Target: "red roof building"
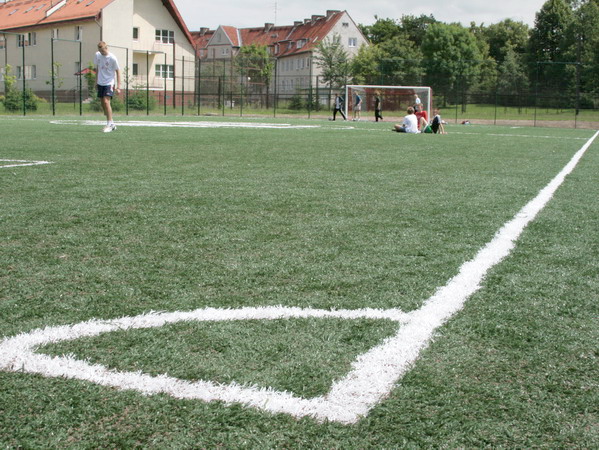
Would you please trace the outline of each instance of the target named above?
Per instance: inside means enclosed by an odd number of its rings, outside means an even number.
[[[329,10],[325,15],[314,15],[302,21],[297,21],[292,25],[278,26],[268,23],[261,27],[245,28],[237,28],[230,26],[219,26],[215,31],[204,28],[199,31],[191,33],[196,46],[197,55],[204,61],[232,60],[243,46],[255,45],[268,47],[270,55],[277,60],[276,80],[278,93],[293,93],[316,83],[321,71],[312,61],[319,42],[339,36],[342,44],[350,57],[355,56],[362,45],[368,45],[367,39],[346,11]]]
[[[37,91],[48,89],[48,78],[51,71],[50,54],[54,55],[55,69],[60,67],[62,84],[71,91],[77,88],[77,79],[74,75],[94,61],[98,41],[105,41],[109,46],[110,51],[116,55],[123,70],[136,85],[148,85],[154,89],[161,89],[172,84],[177,70],[177,59],[195,60],[194,41],[173,0],[12,0],[0,4],[0,81],[6,65],[10,65],[17,76],[25,76],[29,87]]]

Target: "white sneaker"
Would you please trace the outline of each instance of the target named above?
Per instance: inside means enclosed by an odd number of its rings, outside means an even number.
[[[115,130],[116,130],[116,126],[113,122],[113,124],[106,125],[103,129],[103,132],[106,133],[111,132]]]

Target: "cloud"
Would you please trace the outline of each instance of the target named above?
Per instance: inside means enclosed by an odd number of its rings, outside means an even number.
[[[467,27],[471,22],[488,24],[495,23],[507,18],[524,22],[532,26],[534,22],[535,14],[546,0],[505,0],[501,2],[478,2],[470,0],[429,0],[425,2],[416,2],[412,0],[328,0],[324,2],[317,0],[304,0],[300,2],[293,0],[268,0],[261,2],[246,0],[229,0],[224,8],[220,2],[204,2],[199,6],[197,0],[174,0],[189,28],[193,31],[206,26],[213,29],[220,25],[230,25],[238,27],[247,27],[260,26],[267,22],[271,22],[281,25],[291,24],[297,20],[302,20],[316,14],[325,14],[327,10],[347,10],[356,23],[367,25],[375,23],[375,17],[399,19],[404,15],[431,15],[443,22],[460,22]]]

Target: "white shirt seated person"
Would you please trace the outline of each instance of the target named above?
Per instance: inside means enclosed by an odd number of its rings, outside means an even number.
[[[418,120],[414,112],[415,112],[413,107],[409,107],[407,110],[407,114],[404,118],[402,124],[396,124],[393,131],[404,133],[412,133],[416,134],[421,132],[418,128]]]

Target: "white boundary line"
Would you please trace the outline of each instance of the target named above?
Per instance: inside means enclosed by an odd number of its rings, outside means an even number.
[[[1,165],[0,164],[0,168],[8,168],[15,167],[32,166],[39,165],[52,164],[52,162],[46,161],[38,161],[20,160],[4,159],[0,159],[0,162],[12,162],[17,164]]]
[[[510,254],[517,240],[527,226],[547,204],[599,134],[598,131],[571,159],[555,178],[497,232],[493,239],[477,253],[475,257],[461,266],[457,275],[425,302],[420,309],[407,314],[396,309],[380,310],[373,309],[332,311],[281,307],[243,308],[232,310],[209,308],[186,312],[154,313],[105,321],[94,320],[69,326],[48,327],[0,340],[0,370],[34,373],[50,377],[61,377],[84,380],[121,389],[132,389],[147,394],[165,393],[176,398],[242,404],[275,413],[286,413],[296,417],[310,416],[320,421],[328,420],[348,424],[356,423],[389,394],[395,385],[417,360],[422,350],[428,346],[435,331],[463,307],[467,299],[480,288],[487,272]],[[121,372],[76,359],[72,356],[54,357],[35,353],[37,348],[49,343],[71,340],[121,330],[157,327],[182,321],[271,320],[308,317],[354,319],[366,318],[396,321],[399,325],[399,332],[358,357],[347,375],[334,383],[326,395],[308,399],[297,397],[292,394],[254,386],[223,385],[204,380],[189,382],[164,375],[155,377],[138,372]]]
[[[263,129],[307,129],[320,128],[320,125],[293,125],[285,123],[270,123],[248,122],[230,122],[208,121],[190,121],[172,122],[150,121],[120,121],[116,123],[117,127],[162,127],[185,128],[240,128]],[[102,126],[106,122],[90,120],[52,120],[50,124],[69,125]]]

